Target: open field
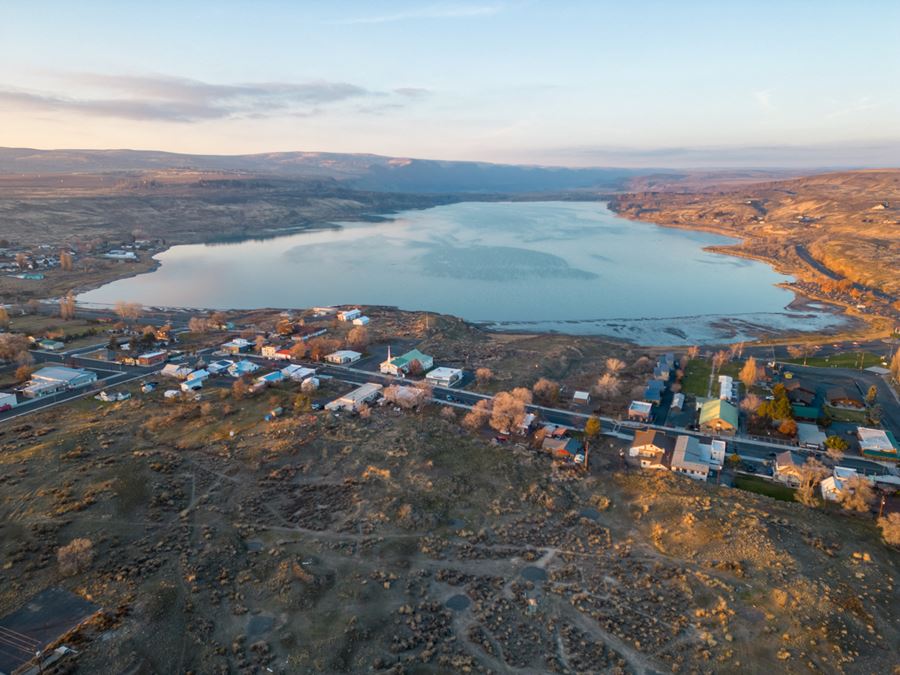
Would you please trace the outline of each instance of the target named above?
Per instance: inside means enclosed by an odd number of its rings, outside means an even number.
[[[735,477],[734,482],[735,487],[739,489],[767,496],[781,501],[790,502],[795,502],[795,490],[783,485],[757,477],[739,475]]]
[[[435,412],[405,413],[377,407],[368,419],[290,412],[290,388],[236,401],[226,391],[204,390],[202,402],[166,403],[159,393],[108,406],[88,399],[0,428],[0,615],[17,607],[25,597],[54,584],[91,598],[105,612],[70,641],[84,672],[253,672],[268,667],[274,672],[496,672],[514,669],[557,672],[697,671],[816,669],[832,672],[888,672],[895,663],[898,558],[881,544],[872,523],[673,476],[622,471],[615,442],[602,442],[593,449],[593,476],[577,478],[539,453],[514,444],[491,446]],[[70,577],[61,575],[55,550],[79,536],[93,542],[93,559]],[[277,402],[289,407],[286,416],[265,424],[261,416]]]
[[[812,367],[826,367],[855,368],[864,369],[873,366],[882,366],[882,357],[868,352],[845,352],[822,356],[812,356],[805,359],[805,365]],[[804,365],[804,358],[796,358],[794,359],[788,359],[784,362],[800,365]]]

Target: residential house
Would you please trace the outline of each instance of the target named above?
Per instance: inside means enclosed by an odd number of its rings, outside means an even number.
[[[630,462],[637,464],[642,468],[649,469],[669,469],[672,455],[675,448],[676,439],[660,431],[647,429],[637,431],[632,444],[628,451],[628,458]]]
[[[6,392],[0,392],[0,411],[8,410],[18,405],[18,401],[16,393]]]
[[[575,391],[573,395],[573,403],[577,405],[585,406],[589,405],[591,401],[591,397],[589,392],[585,391]]]
[[[653,373],[653,379],[666,382],[670,379],[671,373],[671,366],[662,358],[660,358],[655,365]]]
[[[643,399],[648,402],[655,404],[660,404],[665,387],[665,383],[659,380],[650,380],[647,385],[644,392]]]
[[[242,360],[234,363],[228,367],[227,371],[229,375],[235,378],[239,378],[245,375],[254,373],[255,371],[259,370],[260,366],[253,362],[246,360]]]
[[[844,492],[853,489],[848,485],[849,480],[859,475],[855,469],[847,467],[836,466],[833,471],[832,475],[822,480],[820,484],[820,489],[822,497],[827,501],[836,502],[840,500]]]
[[[256,381],[268,385],[276,384],[284,380],[285,376],[280,370],[276,370],[278,371],[273,371],[264,375],[257,377]]]
[[[138,355],[136,360],[138,365],[146,367],[160,364],[165,362],[167,357],[167,352],[163,350],[156,350],[158,351],[148,352]]]
[[[177,379],[186,379],[193,369],[183,364],[167,363],[160,372],[164,376],[173,377]]]
[[[827,404],[832,407],[857,410],[861,410],[865,408],[864,402],[857,396],[847,392],[843,387],[832,387],[827,390],[826,397]]]
[[[222,373],[227,371],[235,363],[230,360],[218,360],[207,365],[207,369],[211,375],[218,375]]]
[[[352,324],[358,326],[364,326],[368,325],[370,321],[369,317],[364,315],[355,318],[352,320]]]
[[[60,351],[64,349],[65,345],[63,342],[55,340],[45,338],[37,341],[37,345],[39,349],[47,351]]]
[[[684,409],[685,395],[682,393],[678,392],[673,395],[673,399],[669,409],[676,412],[680,412]]]
[[[703,404],[700,411],[699,424],[701,430],[722,434],[734,434],[738,427],[738,410],[734,405],[727,401],[720,399],[713,399]]]
[[[773,476],[775,480],[792,487],[800,486],[801,480],[802,461],[792,452],[787,450],[776,455],[773,468]]]
[[[189,373],[187,377],[186,376],[186,381],[197,380],[202,382],[208,379],[211,373],[206,369],[198,369]]]
[[[877,460],[898,461],[898,445],[891,432],[879,429],[875,429],[863,427],[858,427],[857,432],[861,455]]]
[[[282,369],[281,372],[284,377],[293,381],[300,382],[315,375],[316,371],[315,369],[305,367],[295,364],[291,364]]]
[[[361,358],[362,354],[358,352],[350,350],[339,350],[327,355],[324,358],[327,362],[339,365],[346,365],[357,361]]]
[[[722,400],[730,401],[734,400],[734,386],[733,377],[726,375],[719,375],[718,380],[720,389],[719,398]]]
[[[461,381],[464,375],[463,370],[454,368],[444,367],[439,367],[430,371],[426,376],[427,383],[433,386],[449,388]]]
[[[800,447],[816,450],[820,450],[824,448],[827,435],[815,424],[797,422],[797,436]]]
[[[243,338],[236,338],[221,345],[221,350],[226,353],[233,355],[237,355],[248,351],[254,344]]]
[[[524,436],[529,434],[534,427],[537,420],[537,415],[534,413],[527,413],[516,429],[517,433]]]
[[[816,396],[815,391],[806,387],[797,379],[791,379],[783,382],[783,385],[792,404],[797,404],[803,406],[811,406]]]
[[[276,358],[276,354],[280,348],[281,349],[280,345],[267,344],[262,346],[260,353],[263,358],[273,359]]]
[[[328,410],[336,411],[343,410],[357,411],[363,404],[367,404],[372,402],[378,398],[383,387],[379,384],[375,383],[367,383],[325,405]]]
[[[671,471],[699,480],[707,480],[711,464],[705,458],[699,440],[692,436],[682,435],[677,438],[672,454],[671,465]]]
[[[337,316],[338,320],[345,322],[351,322],[358,317],[362,316],[362,312],[358,309],[351,309],[337,312]]]
[[[564,437],[560,438],[552,436],[548,436],[543,439],[541,449],[551,453],[556,458],[573,460],[578,455],[583,453],[584,449],[582,443],[576,439]]]
[[[434,366],[433,357],[425,354],[416,349],[414,349],[400,356],[392,357],[389,347],[387,359],[380,364],[380,373],[398,376],[406,376],[410,371],[411,365],[415,362],[419,362],[422,372],[428,373]]]
[[[309,339],[323,335],[327,333],[327,329],[323,327],[311,326],[300,326],[290,338],[294,341],[308,341]]]
[[[80,388],[89,385],[97,380],[97,376],[95,372],[83,369],[79,369],[62,366],[48,366],[40,369],[33,374],[30,382],[21,389],[22,394],[28,398],[36,398],[68,390]]]
[[[627,411],[627,415],[628,419],[633,421],[650,422],[652,417],[652,410],[653,406],[650,402],[633,400],[630,405]]]

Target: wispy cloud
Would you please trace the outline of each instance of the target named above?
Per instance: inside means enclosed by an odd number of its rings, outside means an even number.
[[[882,166],[897,167],[900,154],[900,141],[887,139],[880,141],[853,141],[813,144],[781,144],[746,146],[708,146],[641,148],[616,146],[576,146],[544,149],[541,154],[563,165],[677,168],[833,168]]]
[[[853,102],[843,104],[837,101],[833,101],[835,108],[823,117],[828,120],[839,118],[859,112],[870,110],[876,107],[873,101],[867,96],[863,96]]]
[[[337,24],[378,24],[418,19],[453,19],[492,16],[502,11],[503,6],[499,4],[472,4],[466,5],[444,4],[421,7],[395,13],[354,17],[339,19],[331,22]]]
[[[155,121],[189,122],[240,117],[257,118],[275,115],[310,116],[329,106],[355,100],[359,101],[392,99],[396,106],[426,94],[427,90],[409,87],[399,88],[389,92],[373,91],[352,83],[321,80],[296,83],[272,82],[217,84],[190,79],[165,76],[131,75],[110,75],[90,73],[77,73],[66,76],[67,83],[88,94],[73,95],[66,93],[37,91],[0,87],[0,108],[12,108],[32,111],[73,113],[81,115]]]

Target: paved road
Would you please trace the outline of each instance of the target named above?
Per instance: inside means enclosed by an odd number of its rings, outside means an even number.
[[[159,366],[142,367],[113,364],[83,357],[79,355],[97,348],[93,346],[77,349],[67,353],[33,352],[38,363],[62,363],[90,369],[106,375],[100,386],[107,387],[148,376],[159,371]],[[837,369],[790,366],[791,369],[805,370],[811,374],[829,379],[839,385],[843,377],[853,386],[854,377],[879,387],[879,394],[885,413],[885,421],[891,428],[900,429],[900,404],[882,378],[872,373],[842,372]],[[411,385],[414,381],[352,367],[308,362],[301,364],[317,369],[319,373],[352,384],[376,382],[386,386],[393,384]],[[742,456],[764,462],[773,453],[789,448],[802,456],[809,452],[785,444],[752,439],[723,437]],[[664,431],[709,438],[707,433],[685,429],[620,421],[609,417],[599,416],[605,432],[619,437],[633,435],[635,430],[648,427]],[[531,404],[529,411],[538,413],[543,421],[576,429],[582,428],[590,415],[581,413]],[[86,395],[82,390],[63,393],[37,401],[25,403],[12,410],[0,414],[0,422]],[[436,387],[434,391],[435,401],[446,404],[449,396],[459,407],[472,407],[480,400],[491,399],[489,395],[459,389]],[[884,474],[889,472],[881,464],[861,458],[846,457],[841,463],[868,474]],[[281,368],[286,364],[250,354],[241,357],[271,368]],[[207,359],[212,358],[214,350],[210,347],[197,353]]]

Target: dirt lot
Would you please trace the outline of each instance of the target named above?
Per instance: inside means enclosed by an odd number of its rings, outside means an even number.
[[[767,671],[888,672],[897,662],[897,555],[883,548],[871,523],[815,512],[800,506],[675,477],[624,472],[613,444],[594,448],[594,476],[580,479],[526,447],[488,445],[432,411],[415,414],[377,408],[368,419],[294,413],[266,424],[261,416],[276,403],[288,404],[294,393],[287,388],[245,400],[207,390],[201,402],[165,404],[160,393],[109,406],[86,400],[0,428],[0,615],[17,608],[23,599],[51,585],[63,585],[107,610],[74,640],[79,672],[259,672],[264,665],[276,672],[530,672]],[[84,570],[64,578],[56,561],[57,548],[80,536],[93,541],[93,559]]]

